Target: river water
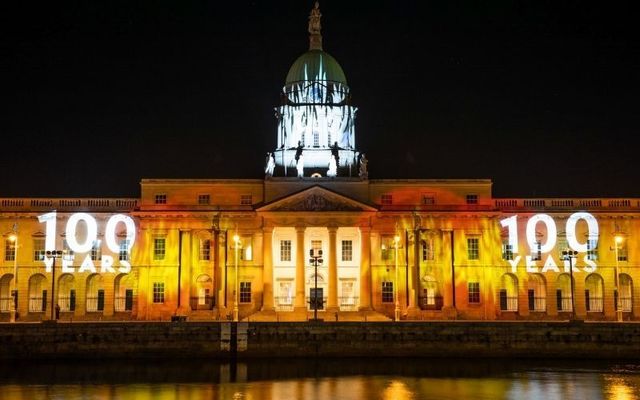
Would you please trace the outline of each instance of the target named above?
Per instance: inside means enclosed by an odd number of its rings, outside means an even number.
[[[199,360],[86,361],[7,363],[0,364],[0,400],[76,399],[196,400],[203,399],[303,399],[307,400],[343,399],[347,400],[384,399],[570,399],[589,400],[593,399],[640,400],[640,362],[586,361],[417,359],[364,359],[298,360],[282,359],[227,363]]]

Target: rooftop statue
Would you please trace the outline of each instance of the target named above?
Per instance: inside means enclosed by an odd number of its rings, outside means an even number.
[[[309,18],[309,23],[308,30],[310,34],[320,34],[321,30],[321,25],[320,20],[322,15],[319,9],[319,2],[315,1],[315,7],[311,11]]]

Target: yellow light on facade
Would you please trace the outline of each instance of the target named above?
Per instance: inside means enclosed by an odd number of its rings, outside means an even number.
[[[238,236],[237,234],[233,236],[233,239],[236,244],[238,243],[240,239],[239,234]]]
[[[15,234],[11,234],[9,237],[9,239],[11,242],[15,242],[17,240],[17,236]]]
[[[396,244],[399,243],[400,240],[400,236],[399,235],[395,235],[394,237],[394,241]]]
[[[621,244],[622,243],[624,239],[623,236],[620,235],[616,235],[615,237],[615,241],[617,244]]]

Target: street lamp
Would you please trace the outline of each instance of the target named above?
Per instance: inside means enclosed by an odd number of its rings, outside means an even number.
[[[241,243],[240,238],[236,233],[233,237],[235,249],[235,271],[234,296],[233,317],[233,321],[237,323],[239,319],[238,296],[239,287],[238,276],[238,265],[239,251]]]
[[[565,261],[569,261],[570,273],[570,280],[571,302],[571,319],[575,318],[574,290],[573,267],[573,259],[577,258],[578,252],[574,250],[562,250],[562,259]]]
[[[615,296],[616,316],[618,322],[622,322],[622,311],[619,287],[619,248],[624,239],[620,234],[616,234],[614,238],[615,250]]]
[[[318,290],[317,286],[318,274],[318,270],[317,272],[318,265],[323,263],[322,254],[322,249],[310,249],[310,263],[314,265],[315,271],[314,280],[315,278],[314,287],[314,296],[310,300],[312,304],[314,312],[314,316],[313,321],[318,321],[317,315],[318,305]],[[319,301],[323,301],[322,297]]]
[[[63,251],[59,250],[53,250],[51,251],[46,251],[46,257],[52,258],[52,278],[51,297],[52,301],[51,302],[51,314],[50,321],[57,321],[57,316],[55,310],[57,305],[55,301],[55,263],[57,258],[63,258]]]
[[[395,259],[395,286],[394,290],[395,294],[395,310],[394,314],[395,318],[395,322],[400,320],[400,306],[398,292],[399,285],[398,270],[398,251],[400,239],[400,236],[396,234],[394,237]]]
[[[14,232],[9,236],[9,240],[13,242],[14,254],[14,270],[13,274],[12,287],[10,291],[12,299],[10,306],[10,322],[15,322],[16,320],[17,307],[18,291],[18,276],[17,272],[18,246],[18,238],[16,229],[14,226]]]

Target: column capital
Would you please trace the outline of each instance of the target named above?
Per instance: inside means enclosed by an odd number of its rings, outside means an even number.
[[[361,233],[371,233],[372,228],[369,226],[359,226],[359,229]]]
[[[296,233],[304,233],[306,229],[306,227],[304,226],[295,226],[295,229]]]
[[[331,234],[335,234],[337,233],[338,227],[336,226],[328,226],[327,229],[330,235]]]
[[[273,233],[273,232],[275,228],[274,226],[263,226],[262,228],[262,232],[266,234],[267,233]]]

